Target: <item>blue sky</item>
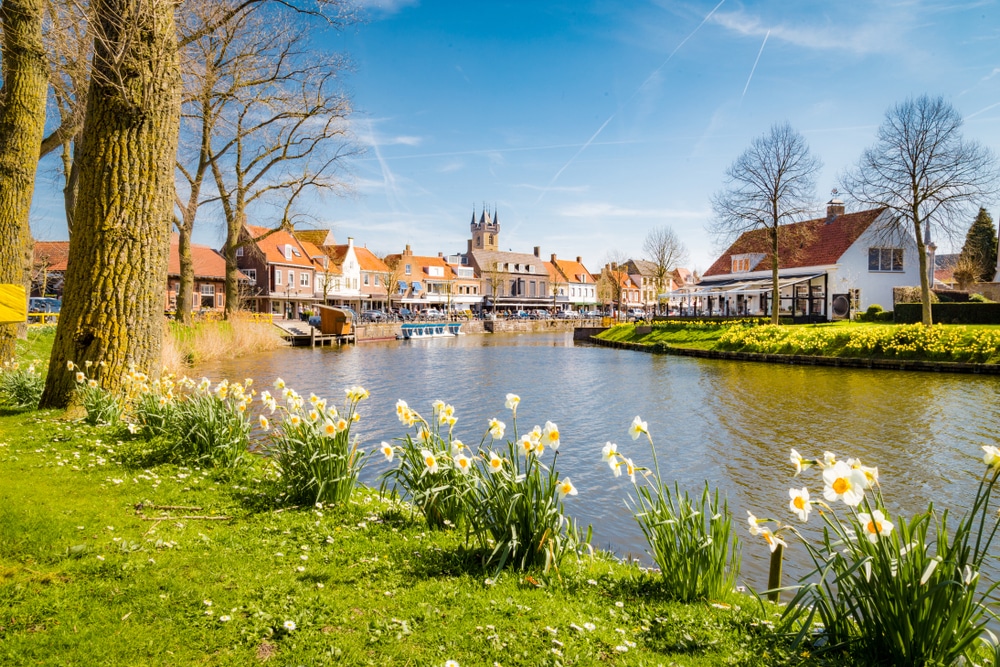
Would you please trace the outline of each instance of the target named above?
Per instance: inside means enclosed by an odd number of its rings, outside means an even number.
[[[382,252],[397,252],[408,242],[418,254],[464,251],[472,209],[497,208],[501,225],[501,247],[526,252],[539,245],[544,256],[582,257],[589,267],[597,269],[612,250],[638,257],[649,228],[669,224],[689,247],[691,267],[706,270],[717,250],[703,228],[711,213],[709,197],[722,186],[725,168],[772,123],[789,121],[825,165],[818,180],[817,207],[827,201],[840,173],[871,143],[888,106],[917,94],[943,95],[966,119],[964,133],[1000,153],[1000,5],[997,1],[791,2],[592,0],[486,2],[413,0],[367,2],[367,22],[325,37],[326,46],[349,55],[354,65],[345,82],[355,109],[350,127],[363,152],[348,163],[354,194],[346,197],[326,196],[308,204],[316,223]],[[36,238],[64,238],[56,198],[42,175],[33,224]],[[220,224],[206,214],[195,240],[217,246]]]

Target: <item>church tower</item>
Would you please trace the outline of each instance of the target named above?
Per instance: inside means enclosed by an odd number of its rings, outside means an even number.
[[[470,250],[480,250],[497,251],[499,240],[499,221],[495,210],[492,217],[485,207],[478,222],[476,221],[474,209],[470,226],[472,237],[470,244]]]

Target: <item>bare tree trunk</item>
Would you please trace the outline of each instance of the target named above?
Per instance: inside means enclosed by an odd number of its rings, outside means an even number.
[[[191,325],[192,312],[194,305],[194,274],[191,244],[192,224],[186,223],[179,227],[178,236],[179,269],[180,275],[179,287],[177,295],[175,319],[186,325]]]
[[[929,282],[926,247],[921,227],[921,221],[919,207],[915,205],[912,209],[912,218],[914,225],[914,236],[916,241],[920,279],[922,314],[922,323],[928,326],[932,324],[932,306],[930,298],[931,287]]]
[[[95,56],[81,145],[79,192],[65,284],[65,296],[41,404],[45,407],[63,407],[71,403],[74,387],[73,373],[67,372],[67,363],[99,362],[92,373],[104,388],[117,391],[130,367],[153,376],[158,375],[162,338],[165,279],[173,196],[173,171],[179,130],[180,84],[174,16],[175,3],[168,0],[97,0],[94,6]]]
[[[776,223],[775,226],[770,230],[772,258],[772,311],[771,320],[772,324],[776,325],[780,324],[780,296],[779,273],[779,257],[778,228]]]
[[[30,290],[31,257],[32,249],[29,215],[45,119],[45,108],[48,83],[47,63],[42,43],[43,0],[4,0],[0,5],[0,21],[3,27],[2,66],[3,87],[0,91],[0,240],[0,283],[25,285],[26,293]],[[0,362],[12,359],[18,334],[23,335],[25,324],[0,324]]]

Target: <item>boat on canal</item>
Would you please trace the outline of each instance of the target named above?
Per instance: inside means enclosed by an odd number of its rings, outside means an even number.
[[[461,335],[461,323],[455,322],[453,323],[406,323],[401,326],[401,338],[406,340],[439,337],[451,337]]]

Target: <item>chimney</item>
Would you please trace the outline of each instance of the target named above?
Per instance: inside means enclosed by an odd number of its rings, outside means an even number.
[[[404,256],[409,256],[413,254],[411,248],[410,244],[406,244],[404,252]]]
[[[439,251],[438,254],[438,258],[443,258],[444,256],[442,251]]]
[[[581,256],[577,256],[576,259],[576,263],[581,264],[582,264],[582,258]]]
[[[556,263],[557,259],[557,255],[554,253],[552,253],[550,262],[554,264]]]
[[[353,247],[354,243],[354,241],[353,237],[348,237],[348,245],[349,247]]]
[[[535,246],[534,249],[534,255],[536,258],[540,258],[540,246]]]
[[[842,200],[837,197],[838,193],[835,188],[832,192],[832,198],[827,204],[827,220],[830,221],[837,216],[845,214],[845,206]]]

